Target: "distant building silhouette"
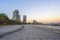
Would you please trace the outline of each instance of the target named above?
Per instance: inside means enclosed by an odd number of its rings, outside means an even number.
[[[13,12],[13,20],[20,22],[18,21],[20,21],[20,17],[19,12],[20,11],[16,10],[14,11]]]
[[[26,23],[26,15],[23,15],[23,23]]]

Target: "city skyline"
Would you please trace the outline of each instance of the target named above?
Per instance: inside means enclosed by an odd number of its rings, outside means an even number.
[[[22,17],[22,15],[26,15],[27,16],[27,20],[28,22],[32,22],[32,20],[35,20],[39,22],[45,23],[49,23],[60,22],[60,0],[0,0],[0,13],[2,13],[2,12],[7,14],[10,19],[11,19],[13,15],[13,11],[16,9],[19,10],[19,13]]]

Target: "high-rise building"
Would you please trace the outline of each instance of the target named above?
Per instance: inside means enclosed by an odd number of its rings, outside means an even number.
[[[20,17],[19,12],[20,11],[16,10],[14,11],[13,12],[13,20],[20,22],[18,21],[20,21]]]
[[[23,15],[23,23],[26,23],[26,15]]]

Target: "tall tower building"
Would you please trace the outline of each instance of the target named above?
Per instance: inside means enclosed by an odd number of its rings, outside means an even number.
[[[19,12],[20,11],[16,10],[14,11],[13,12],[13,20],[20,22],[18,21],[20,21],[20,17]]]
[[[26,23],[26,15],[23,15],[23,23]]]

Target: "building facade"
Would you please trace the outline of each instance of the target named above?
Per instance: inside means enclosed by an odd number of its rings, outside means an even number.
[[[20,22],[18,21],[20,21],[20,17],[19,12],[20,11],[16,10],[14,11],[13,12],[13,20]]]
[[[26,15],[23,15],[23,23],[27,23],[26,20]]]

